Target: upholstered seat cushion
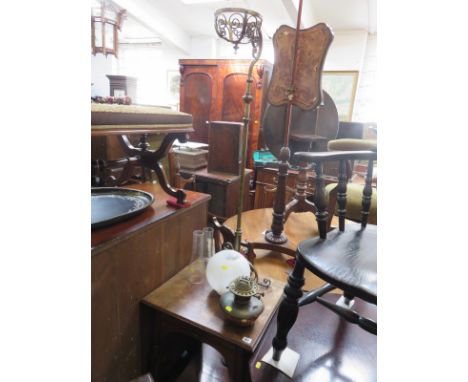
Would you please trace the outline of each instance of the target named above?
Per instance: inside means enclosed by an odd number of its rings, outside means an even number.
[[[347,185],[347,191],[346,218],[355,221],[360,221],[361,219],[362,202],[363,188],[363,184],[349,183]],[[373,187],[372,192],[371,204],[368,219],[368,223],[373,224],[377,224],[377,189]],[[327,199],[329,194],[337,185],[336,183],[331,183],[326,186],[325,190]],[[336,207],[335,212],[336,214]]]
[[[127,128],[133,128],[138,129],[143,127],[150,128],[155,130],[171,128],[192,128],[192,116],[189,114],[172,110],[167,108],[155,106],[129,105],[105,104],[91,103],[91,124],[93,130],[113,129],[124,126]]]
[[[337,140],[332,140],[328,142],[328,151],[357,151],[364,150],[377,151],[377,141],[369,139],[335,139]]]
[[[377,300],[377,225],[368,225],[364,230],[359,223],[348,222],[344,232],[340,232],[337,228],[329,232],[326,239],[315,238],[303,241],[299,245],[297,251],[299,258],[309,270],[327,282],[368,302],[376,304]]]

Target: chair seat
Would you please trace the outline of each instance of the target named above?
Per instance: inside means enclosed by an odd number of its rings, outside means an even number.
[[[300,259],[310,271],[327,282],[354,296],[371,303],[377,304],[377,226],[368,224],[366,228],[362,229],[360,224],[348,222],[344,233],[335,228],[327,234],[327,239],[314,238],[300,243],[297,252]]]

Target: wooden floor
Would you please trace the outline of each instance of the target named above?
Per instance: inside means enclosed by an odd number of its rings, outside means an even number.
[[[366,382],[376,381],[376,364],[377,344],[376,336],[369,334],[355,325],[348,323],[317,303],[301,307],[298,319],[289,336],[289,344],[292,349],[299,352],[301,356],[293,381],[302,382],[325,382],[329,381]],[[229,382],[228,372],[219,353],[208,345],[203,345],[203,353],[191,361],[182,374],[178,377],[177,382]],[[250,364],[252,382],[286,382],[291,380],[280,372],[269,365],[262,363],[258,369],[258,363],[271,346],[271,342],[276,332],[276,316],[272,322]],[[256,250],[257,257],[254,264],[260,278],[273,278],[284,283],[292,269],[289,261],[293,258],[284,254],[263,250]],[[306,270],[304,290],[311,290],[323,285],[323,281]],[[371,318],[376,319],[376,307],[356,300],[355,309]],[[264,231],[263,224],[258,224],[261,219],[251,219],[255,227],[244,227],[248,222],[242,221],[244,233],[258,231],[255,236]],[[303,219],[310,213],[294,215],[289,224],[296,226],[294,219]],[[338,295],[330,294],[326,297],[331,300],[337,300]],[[264,211],[263,214],[270,216],[269,212]],[[310,233],[304,232],[300,236],[308,235]]]
[[[348,323],[319,304],[310,304],[300,309],[298,318],[288,337],[289,347],[295,351],[299,352],[301,356],[292,381],[297,382],[324,382],[335,381],[358,382],[373,382],[377,380],[376,372],[377,364],[377,340],[375,336],[364,331],[355,325]],[[229,377],[221,355],[213,348],[203,344],[202,354],[191,362],[177,380],[177,382],[229,382]],[[252,382],[291,382],[289,378],[268,364],[258,363],[271,346],[272,340],[276,332],[276,316],[250,363]],[[355,309],[369,317],[376,319],[376,307],[361,301],[356,301]],[[338,295],[331,294],[326,297],[331,301],[337,299]]]
[[[376,369],[377,341],[376,336],[369,334],[355,325],[349,324],[335,314],[318,304],[311,304],[301,308],[297,322],[291,331],[289,339],[290,347],[302,354],[293,382],[326,382],[331,381],[364,382],[371,382],[376,381]],[[222,356],[214,349],[207,345],[203,345],[202,355],[192,360],[176,382],[230,382],[228,372],[223,362]],[[276,332],[276,316],[251,362],[251,373],[253,382],[287,382],[292,380],[269,365],[261,363],[260,369],[256,367],[263,356],[271,346],[271,342]],[[288,255],[258,250],[255,265],[260,277],[271,277],[286,283],[287,277],[292,268],[286,260],[291,259]],[[376,320],[376,307],[356,300],[355,308],[361,313]],[[324,283],[306,270],[306,279],[305,290],[315,289]],[[329,299],[337,299],[338,295],[329,294]]]

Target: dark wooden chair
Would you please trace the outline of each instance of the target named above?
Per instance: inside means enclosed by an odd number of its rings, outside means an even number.
[[[278,362],[283,351],[287,346],[287,335],[294,324],[300,307],[313,302],[317,302],[341,316],[349,322],[354,323],[370,333],[377,334],[377,322],[362,316],[352,308],[355,298],[377,305],[376,243],[377,235],[377,227],[368,223],[368,219],[372,190],[372,178],[373,162],[377,156],[376,151],[336,151],[332,152],[300,152],[295,154],[297,160],[311,162],[315,165],[316,177],[316,190],[314,201],[317,210],[315,214],[321,236],[300,242],[297,249],[295,265],[284,291],[285,297],[279,308],[277,332],[273,342],[273,359]],[[368,160],[368,168],[363,189],[361,223],[347,221],[345,230],[346,201],[346,189],[349,178],[346,170],[347,162],[353,160]],[[339,173],[337,191],[339,226],[327,232],[328,211],[323,176],[323,163],[330,161],[339,161]],[[325,284],[317,289],[303,295],[304,275],[305,268],[324,280]],[[344,293],[335,304],[321,296],[337,288]]]

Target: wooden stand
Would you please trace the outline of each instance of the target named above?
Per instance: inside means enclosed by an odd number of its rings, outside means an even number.
[[[151,371],[156,380],[161,381],[173,380],[178,376],[173,372],[180,367],[181,354],[188,351],[192,355],[200,351],[201,343],[206,343],[219,351],[224,358],[232,381],[246,382],[251,381],[249,369],[249,361],[257,348],[273,316],[280,301],[283,284],[273,280],[263,298],[264,310],[251,327],[239,327],[227,321],[219,305],[219,295],[210,287],[205,278],[202,284],[194,285],[188,282],[189,269],[185,268],[171,279],[144,298],[142,303],[146,304],[144,325],[149,336],[144,346],[144,372]]]

